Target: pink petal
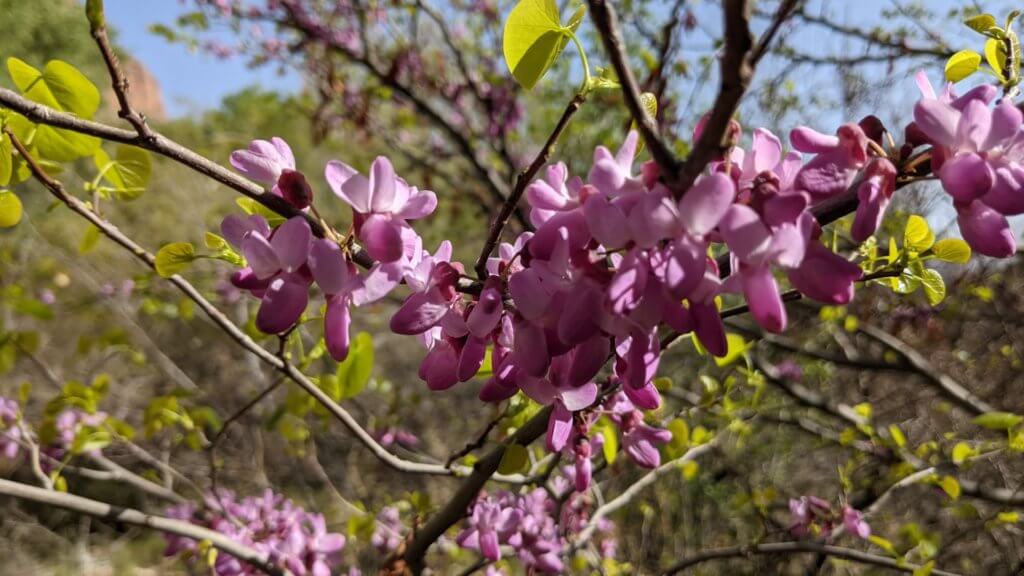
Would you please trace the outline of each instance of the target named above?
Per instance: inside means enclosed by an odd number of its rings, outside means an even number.
[[[438,324],[444,316],[449,312],[450,306],[448,302],[434,298],[430,293],[420,293],[411,294],[391,319],[390,324],[391,330],[397,334],[410,335],[420,334]]]
[[[412,220],[425,217],[433,213],[437,206],[438,201],[435,193],[431,191],[420,191],[410,196],[402,208],[397,214],[398,217],[407,220]]]
[[[679,202],[679,216],[685,228],[692,234],[703,236],[714,229],[726,213],[736,196],[736,190],[732,179],[720,172],[701,177],[690,190],[685,193]]]
[[[546,443],[548,451],[556,453],[560,452],[565,446],[571,434],[572,428],[572,413],[559,403],[555,403],[549,419],[546,437]]]
[[[1016,244],[1013,234],[1005,217],[981,202],[975,201],[967,205],[957,203],[958,223],[962,236],[975,251],[988,256],[999,258],[1006,258],[1016,253]]]
[[[472,379],[479,371],[483,363],[487,346],[486,340],[470,336],[466,341],[460,355],[458,370],[458,380],[462,382]]]
[[[832,135],[827,135],[816,131],[810,128],[801,126],[792,130],[790,134],[790,140],[793,148],[801,152],[819,154],[834,150],[839,144],[839,137]]]
[[[363,242],[368,254],[373,258],[381,262],[393,262],[400,259],[405,251],[402,236],[402,224],[393,220],[389,216],[378,214],[372,214],[365,221],[361,227],[359,236]]]
[[[258,279],[266,279],[278,273],[281,269],[281,264],[275,251],[270,242],[264,236],[256,234],[249,234],[244,239],[241,246],[242,252],[248,264]]]
[[[541,317],[545,312],[550,301],[550,295],[545,288],[541,279],[534,269],[525,269],[510,276],[508,284],[511,296],[520,314],[528,320],[534,320]]]
[[[713,303],[708,304],[691,302],[690,310],[694,323],[694,331],[703,347],[714,356],[722,357],[726,355],[728,347],[723,323],[716,307]]]
[[[961,114],[951,106],[938,100],[924,99],[918,102],[914,109],[915,124],[932,142],[941,146],[950,147],[955,146],[957,130]]]
[[[719,227],[722,236],[735,256],[741,260],[747,260],[768,248],[771,239],[769,231],[762,222],[760,217],[754,210],[747,206],[734,203],[729,209],[721,220]]]
[[[781,332],[785,329],[787,321],[785,306],[781,299],[777,284],[768,266],[754,268],[743,268],[741,275],[743,282],[743,287],[752,315],[757,323],[763,328],[771,332]]]
[[[350,341],[349,334],[351,319],[347,299],[343,296],[335,296],[328,299],[324,320],[324,338],[327,349],[331,357],[338,362],[343,361],[348,355]]]
[[[579,345],[574,349],[571,364],[568,375],[568,384],[575,386],[589,382],[598,374],[608,358],[610,345],[607,337],[597,334]]]
[[[332,191],[346,202],[358,213],[369,213],[370,209],[369,181],[353,168],[339,161],[328,161],[325,170],[325,177]]]
[[[598,390],[596,383],[589,382],[580,386],[567,388],[561,390],[560,395],[561,402],[567,410],[574,412],[581,410],[592,405],[596,399]]]
[[[288,220],[276,229],[271,239],[271,243],[282,267],[289,272],[295,271],[305,263],[309,254],[312,237],[312,233],[309,225],[303,217],[297,216]]]
[[[997,167],[995,173],[995,181],[991,189],[980,201],[1002,214],[1009,216],[1024,213],[1024,167],[1014,164]]]
[[[544,376],[550,362],[550,357],[544,329],[528,321],[517,319],[514,322],[515,340],[513,353],[516,363],[525,373],[539,378]]]
[[[987,193],[993,186],[995,179],[994,171],[985,158],[977,154],[971,153],[961,153],[945,161],[939,170],[939,176],[945,190],[958,202],[969,202]]]
[[[269,334],[275,334],[283,332],[296,323],[305,310],[308,303],[308,288],[306,284],[284,276],[279,276],[272,280],[264,295],[256,317],[256,326],[262,332]]]
[[[1004,143],[1018,133],[1024,120],[1024,113],[1009,99],[1005,99],[992,110],[991,125],[987,138],[980,146],[979,150],[988,150]]]
[[[372,164],[369,178],[370,182],[370,207],[373,212],[382,213],[391,212],[396,196],[396,176],[393,167],[388,159],[383,156],[378,156]]]
[[[782,146],[780,141],[776,136],[766,129],[762,128],[758,128],[753,131],[752,155],[754,156],[753,167],[755,173],[759,173],[773,170],[778,164],[782,155]]]

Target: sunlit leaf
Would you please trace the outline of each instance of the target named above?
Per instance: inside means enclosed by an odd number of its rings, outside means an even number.
[[[976,417],[972,420],[974,424],[988,429],[997,430],[1006,430],[1018,425],[1024,421],[1024,417],[1013,413],[996,411],[983,414]]]
[[[966,263],[970,260],[971,254],[970,246],[964,241],[958,238],[948,238],[937,241],[932,248],[932,253],[939,259],[948,262],[960,264]]]
[[[81,254],[86,254],[92,251],[97,244],[100,238],[100,230],[96,226],[90,225],[86,228],[78,247],[78,252]]]
[[[13,161],[12,156],[13,148],[9,136],[5,133],[0,134],[0,186],[5,186],[9,184],[13,173]]]
[[[990,67],[996,72],[1000,79],[1006,79],[1005,68],[1007,57],[1005,46],[1001,40],[991,38],[986,41],[985,48],[985,58]]]
[[[953,500],[959,499],[961,492],[961,488],[957,479],[952,476],[943,476],[938,482],[939,487]]]
[[[997,21],[993,15],[985,13],[973,16],[964,20],[964,24],[970,28],[980,33],[985,33],[991,28],[997,26]]]
[[[516,80],[527,90],[532,89],[548,70],[564,47],[568,39],[569,30],[562,26],[557,3],[553,0],[520,0],[510,13],[505,25],[503,41],[503,51],[506,63]]]
[[[23,210],[22,204],[19,198],[12,192],[8,190],[0,190],[0,228],[7,228],[15,226],[20,220],[22,216]]]
[[[26,98],[62,112],[66,112],[90,120],[99,108],[100,94],[95,85],[72,65],[59,60],[50,60],[42,72],[16,57],[9,57],[7,64],[11,79]],[[22,122],[14,122],[20,116],[13,116],[11,129],[24,141],[31,140],[41,157],[53,161],[69,161],[79,157],[91,155],[99,146],[100,142],[98,138],[44,125],[35,126],[22,118]],[[34,130],[34,135],[29,133],[29,129]]]
[[[963,50],[954,54],[947,62],[945,68],[945,75],[947,79],[952,82],[958,82],[966,78],[976,72],[979,68],[982,59],[980,54],[971,50]]]
[[[163,277],[169,277],[182,271],[197,257],[194,246],[190,243],[186,242],[178,242],[165,245],[157,252],[155,259],[155,267],[158,274]]]
[[[959,442],[954,447],[951,454],[951,457],[954,464],[960,465],[975,454],[974,449],[968,444],[964,442]]]
[[[115,159],[111,159],[102,148],[97,149],[93,157],[96,166],[105,180],[111,184],[118,199],[123,200],[131,200],[141,196],[149,182],[152,168],[150,154],[137,146],[121,145],[117,148]]]
[[[741,335],[730,333],[727,337],[728,348],[725,356],[721,357],[715,357],[714,360],[717,366],[722,367],[728,366],[743,356],[751,345]]]
[[[918,215],[911,215],[908,219],[904,234],[904,246],[920,252],[922,252],[932,247],[935,237],[926,220],[922,217]]]
[[[928,300],[932,306],[936,306],[944,300],[946,295],[946,288],[943,277],[938,271],[931,269],[926,269],[921,277],[921,284]]]

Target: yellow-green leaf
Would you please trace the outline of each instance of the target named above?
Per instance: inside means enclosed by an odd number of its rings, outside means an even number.
[[[606,417],[602,416],[598,421],[596,426],[598,434],[601,434],[603,441],[602,450],[605,460],[609,466],[615,463],[618,453],[618,438],[615,425]]]
[[[86,119],[91,119],[98,109],[101,95],[95,85],[72,65],[59,60],[50,60],[41,72],[18,58],[10,57],[7,61],[8,71],[13,82],[26,98],[63,112],[67,112]],[[12,128],[19,137],[27,141],[30,129],[36,131],[31,141],[42,158],[60,162],[90,155],[99,147],[100,142],[98,138],[44,125],[36,126],[21,117],[16,116],[11,119],[20,118],[19,122],[12,121]]]
[[[940,273],[932,269],[926,269],[921,277],[922,286],[929,302],[933,306],[937,305],[943,301],[946,295],[946,289],[944,280]]]
[[[973,419],[974,424],[984,428],[995,430],[1007,430],[1019,424],[1024,421],[1024,417],[1012,413],[995,411],[997,412],[989,412],[978,416]]]
[[[926,220],[922,217],[918,215],[911,215],[908,219],[904,235],[904,246],[917,251],[922,252],[932,247],[935,241],[935,237]]]
[[[1020,514],[1017,512],[1009,511],[1007,512],[1002,512],[998,513],[997,517],[997,521],[1004,524],[1012,524],[1020,522]]]
[[[970,28],[980,33],[985,33],[991,28],[997,26],[997,22],[994,16],[990,14],[985,13],[973,16],[964,20],[964,24]]]
[[[990,38],[986,41],[985,48],[985,58],[990,67],[996,72],[1000,79],[1006,79],[1005,68],[1007,57],[1005,46],[1003,42],[994,38]]]
[[[886,551],[888,553],[894,555],[896,554],[896,550],[894,545],[888,540],[882,537],[875,535],[871,535],[867,538],[871,543]]]
[[[527,449],[521,445],[517,444],[511,444],[506,449],[499,464],[498,472],[502,474],[513,474],[521,472],[525,470],[528,463],[528,456]]]
[[[118,199],[123,200],[132,200],[140,196],[144,191],[150,179],[152,169],[150,156],[148,152],[138,147],[126,145],[120,145],[117,150],[115,158],[111,159],[102,148],[97,149],[93,157],[96,167],[102,174],[104,179],[111,184]]]
[[[943,489],[952,500],[958,500],[961,493],[961,488],[959,483],[955,477],[951,476],[943,476],[938,482],[939,487]]]
[[[516,80],[527,90],[532,89],[553,63],[566,44],[569,30],[562,26],[557,3],[553,0],[520,0],[511,11],[505,24],[503,42],[503,51],[506,63]]]
[[[945,75],[947,79],[952,82],[958,82],[968,77],[978,70],[981,62],[981,55],[971,50],[963,50],[954,54],[947,62],[945,68]]]
[[[970,247],[964,240],[957,238],[947,238],[937,241],[932,248],[932,253],[939,259],[948,262],[960,264],[967,263],[970,259],[972,253]]]
[[[155,267],[158,274],[163,277],[169,277],[182,271],[197,257],[194,246],[190,243],[186,242],[178,242],[165,245],[157,253],[155,259]]]
[[[0,190],[0,228],[7,228],[15,226],[21,220],[23,209],[22,204],[19,198],[12,192],[8,190]]]
[[[898,426],[895,424],[891,424],[889,427],[889,431],[893,441],[897,447],[902,448],[905,446],[907,441],[905,436]]]
[[[86,254],[92,251],[95,247],[100,237],[100,229],[90,224],[85,231],[79,244],[78,250],[80,254]]]
[[[737,334],[731,333],[727,335],[727,350],[726,355],[720,358],[715,356],[714,360],[717,366],[722,367],[728,366],[743,356],[750,346],[744,338]]]
[[[353,340],[347,357],[338,366],[336,375],[340,388],[340,399],[354,398],[362,392],[369,381],[374,363],[374,353],[372,337],[368,332],[360,332]]]
[[[685,480],[691,480],[695,478],[699,472],[700,466],[696,461],[690,460],[689,461],[683,462],[680,466],[681,471],[683,476]]]
[[[12,156],[13,148],[9,136],[5,133],[0,134],[0,186],[7,186],[10,182],[13,170],[13,161]]]
[[[964,442],[959,442],[954,447],[952,451],[952,460],[955,464],[960,465],[976,453],[971,446]]]

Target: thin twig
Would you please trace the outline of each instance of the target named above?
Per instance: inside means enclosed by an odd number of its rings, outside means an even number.
[[[586,100],[586,94],[581,92],[576,94],[568,104],[561,117],[542,148],[528,167],[518,174],[514,188],[502,204],[501,208],[489,227],[489,233],[475,265],[475,270],[479,279],[484,280],[488,275],[486,267],[488,258],[500,240],[502,232],[507,224],[527,187],[541,169],[548,161],[557,142],[567,127],[572,118]]]
[[[702,563],[717,559],[742,558],[757,555],[770,555],[816,553],[863,564],[884,567],[907,573],[913,573],[922,567],[918,565],[857,550],[810,541],[783,542],[743,545],[707,550],[700,552],[682,560],[662,571],[662,576],[674,575]],[[936,576],[960,576],[956,573],[933,568],[930,573]]]
[[[117,56],[110,44],[107,31],[104,11],[103,0],[88,0],[86,9],[90,27],[90,31],[99,48],[111,79],[111,85],[119,106],[118,116],[127,121],[134,127],[140,138],[151,139],[152,133],[143,116],[131,107],[128,97],[130,86],[127,78],[122,70]]]

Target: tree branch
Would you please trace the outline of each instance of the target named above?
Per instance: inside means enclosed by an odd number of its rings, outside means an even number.
[[[70,494],[38,488],[0,478],[0,495],[33,502],[103,519],[156,530],[200,541],[208,541],[216,548],[256,567],[265,573],[277,576],[286,576],[287,572],[270,561],[266,555],[231,539],[220,533],[186,522],[148,514],[133,509],[117,507],[101,502]]]
[[[98,46],[110,76],[112,88],[119,105],[119,117],[126,120],[134,127],[140,138],[148,140],[152,138],[152,133],[143,116],[131,107],[128,97],[130,87],[129,82],[120,67],[119,60],[110,44],[107,32],[104,10],[103,0],[87,0],[86,9],[91,34]]]
[[[684,559],[665,569],[661,574],[667,576],[677,574],[699,564],[715,559],[741,558],[759,555],[801,554],[806,553],[817,553],[858,563],[883,567],[907,573],[912,573],[921,567],[918,565],[872,554],[853,549],[823,544],[811,541],[776,542],[775,543],[753,544],[706,550]],[[931,574],[935,576],[960,576],[956,573],[933,568]]]

